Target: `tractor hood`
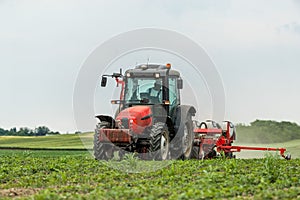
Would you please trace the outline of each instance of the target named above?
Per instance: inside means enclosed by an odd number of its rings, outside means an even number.
[[[143,133],[144,129],[147,127],[152,125],[152,112],[150,106],[134,106],[125,109],[121,111],[118,115],[116,119],[121,126],[126,129],[131,129],[134,133],[139,134]]]

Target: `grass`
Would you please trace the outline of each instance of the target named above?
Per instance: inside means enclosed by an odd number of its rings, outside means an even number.
[[[85,147],[87,148],[92,148],[93,134],[94,133],[83,133],[81,134],[67,134],[48,136],[35,136],[30,137],[18,136],[0,136],[0,147],[12,147],[33,148],[80,148],[84,149]],[[84,146],[84,144],[88,145]]]
[[[123,171],[113,169],[109,163],[96,161],[89,156],[79,155],[81,156],[65,155],[58,157],[53,157],[49,155],[46,159],[42,157],[35,157],[30,154],[26,156],[22,155],[0,156],[0,199],[9,199],[16,197],[23,199],[295,199],[300,198],[300,160],[298,159],[287,161],[273,156],[269,156],[263,159],[254,159],[248,160],[232,159],[198,160],[176,161],[171,162],[167,166],[153,172],[143,173],[126,173]],[[130,158],[123,163],[133,167],[146,164],[153,165],[158,165],[163,162],[153,161],[142,161]],[[108,162],[113,165],[115,161]]]
[[[56,150],[58,151],[40,150],[0,150],[0,157],[4,156],[15,157],[28,157],[28,156],[37,158],[54,157],[74,156],[88,156],[92,154],[88,153],[90,152],[85,150],[79,151],[69,151],[71,150],[66,151]]]
[[[9,150],[0,150],[0,199],[18,198],[23,199],[300,199],[300,159],[285,160],[271,154],[261,153],[260,157],[264,159],[227,159],[172,161],[163,162],[153,161],[142,161],[129,154],[122,161],[96,162],[90,153],[84,149],[92,147],[93,133],[76,134],[39,137],[20,137],[6,136],[0,137],[0,147],[13,147],[65,149],[79,148],[83,151]],[[300,139],[287,142],[271,144],[241,144],[249,146],[285,147],[294,157],[300,158]],[[251,151],[255,155],[259,154],[259,151]],[[236,154],[242,158],[243,152]],[[128,173],[138,171],[142,173]],[[242,145],[237,142],[233,145]],[[248,158],[254,156],[245,156]]]
[[[264,144],[260,144],[256,143],[257,144],[249,143],[245,143],[235,142],[234,145],[252,146],[263,147],[269,147],[282,148],[286,148],[287,150],[286,152],[291,154],[292,156],[292,158],[300,158],[300,140],[293,140],[291,141],[290,141],[282,143]],[[265,153],[266,152],[254,151],[244,151],[235,154],[240,158],[256,158],[263,157],[263,156]]]
[[[300,159],[294,159],[287,161],[271,154],[262,159],[228,159],[171,161],[164,162],[152,161],[142,161],[129,154],[121,161],[98,162],[94,160],[92,155],[86,150],[79,151],[37,150],[0,150],[0,199],[18,198],[23,199],[300,199]],[[92,146],[93,133],[87,133],[80,135],[67,135],[36,137],[0,137],[0,147],[60,148],[84,148],[83,142],[88,146]],[[253,146],[263,146],[286,147],[292,154],[293,158],[299,156],[300,140],[295,140],[284,143],[267,145],[263,144],[243,144]],[[243,155],[242,151],[236,155]],[[257,155],[258,151],[252,151]],[[140,173],[129,173],[131,172],[142,172]]]
[[[30,137],[14,136],[0,136],[0,147],[12,147],[35,148],[43,148],[60,149],[58,148],[69,149],[74,148],[81,149],[85,149],[87,148],[92,149],[93,143],[93,133],[84,133],[80,134],[67,134],[51,136]],[[300,158],[300,140],[293,140],[286,142],[282,143],[264,144],[257,144],[235,142],[234,145],[258,146],[265,147],[282,147],[287,149],[287,152],[291,153],[293,158]],[[244,151],[235,154],[240,158],[262,158],[266,152],[255,151]]]

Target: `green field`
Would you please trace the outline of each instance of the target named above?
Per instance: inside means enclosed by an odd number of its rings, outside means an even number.
[[[142,161],[135,157],[130,155],[122,161],[99,162],[94,160],[92,154],[84,147],[92,148],[93,133],[37,137],[18,137],[6,136],[0,137],[0,147],[13,147],[34,148],[30,150],[0,150],[0,199],[20,198],[25,199],[215,199],[295,199],[300,198],[300,159],[295,159],[288,161],[271,155],[266,156],[262,154],[263,159],[225,159],[176,161],[172,160],[164,162],[154,161]],[[286,147],[292,154],[294,158],[299,155],[299,139],[285,143],[269,145],[276,147]],[[242,158],[244,152],[236,153]],[[43,148],[46,150],[32,150],[35,148]],[[74,150],[52,150],[61,148]],[[265,144],[261,145],[256,144],[256,146],[270,146]],[[259,153],[255,152],[254,157]],[[82,144],[83,140],[86,146]]]
[[[0,147],[11,147],[32,148],[58,149],[73,149],[71,148],[80,149],[92,149],[93,145],[93,133],[85,133],[81,134],[67,134],[51,136],[26,137],[18,136],[0,136]],[[279,147],[286,148],[287,152],[291,153],[293,158],[300,158],[300,140],[293,140],[286,142],[282,143],[264,144],[257,144],[235,142],[234,145],[258,146],[265,147]],[[264,156],[265,152],[253,151],[243,151],[236,154],[238,158],[260,158]]]
[[[33,148],[64,148],[68,149],[69,148],[73,148],[84,149],[85,147],[82,143],[87,144],[86,148],[92,148],[93,137],[93,133],[84,133],[80,134],[65,134],[49,136],[31,136],[27,137],[21,136],[0,136],[0,147],[12,147]]]
[[[300,140],[293,140],[291,141],[290,141],[282,143],[264,144],[256,144],[235,142],[234,145],[252,146],[261,147],[269,147],[282,148],[286,148],[287,150],[286,152],[291,154],[292,156],[292,158],[300,158]],[[243,151],[235,154],[238,156],[236,157],[241,158],[259,158],[263,157],[266,152],[258,151]]]
[[[29,157],[27,156],[39,158],[48,157],[54,157],[73,156],[92,156],[92,155],[89,151],[85,150],[78,151],[66,150],[59,150],[55,151],[51,150],[52,151],[46,150],[0,150],[0,155],[1,157],[6,156],[10,156]]]
[[[45,158],[29,153],[0,156],[0,199],[9,199],[16,197],[23,199],[214,199],[295,199],[300,198],[300,160],[296,159],[288,161],[274,157],[268,157],[264,159],[253,159],[249,160],[237,159],[192,160],[184,161],[168,161],[167,166],[153,172],[135,173],[126,173],[122,170],[117,170],[110,166],[123,165],[123,169],[129,169],[133,170],[147,166],[158,166],[164,162],[154,161],[140,161],[132,157],[121,161],[99,162],[86,155],[70,155],[52,156],[48,154]]]

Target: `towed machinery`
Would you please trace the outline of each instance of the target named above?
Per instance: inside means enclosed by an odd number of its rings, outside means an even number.
[[[132,69],[128,69],[123,75],[121,69],[119,73],[114,73],[111,75],[102,75],[101,86],[105,88],[107,81],[107,77],[111,77],[115,79],[117,86],[121,85],[120,99],[111,101],[112,104],[120,104],[114,116],[102,115],[95,116],[101,121],[96,125],[94,140],[94,155],[97,160],[105,160],[113,158],[116,152],[121,157],[127,152],[137,152],[144,159],[166,160],[167,159],[188,159],[192,158],[203,159],[216,157],[217,153],[224,152],[225,156],[230,158],[234,157],[233,152],[238,152],[245,149],[254,150],[279,151],[284,158],[290,159],[290,155],[284,156],[285,148],[262,148],[256,147],[234,146],[232,144],[236,137],[236,132],[233,123],[227,121],[223,122],[223,127],[211,120],[201,122],[193,121],[192,117],[195,116],[196,110],[192,105],[181,105],[180,91],[183,87],[183,82],[178,71],[171,69],[171,63],[166,65],[150,64],[145,64],[139,65]]]
[[[292,159],[290,154],[285,155],[286,148],[278,148],[260,147],[238,146],[233,146],[232,144],[236,138],[236,130],[233,123],[229,121],[224,121],[221,127],[217,122],[209,120],[200,123],[194,120],[194,132],[195,138],[194,136],[193,157],[195,158],[202,159],[213,158],[217,156],[217,153],[222,153],[228,158],[235,158],[234,152],[239,152],[242,150],[246,150],[269,151],[275,151],[279,152],[281,156],[287,160]]]

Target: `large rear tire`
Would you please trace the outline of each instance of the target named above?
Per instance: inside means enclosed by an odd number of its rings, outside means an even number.
[[[193,147],[194,139],[193,124],[192,117],[190,113],[186,113],[184,117],[179,116],[182,120],[179,122],[177,122],[179,127],[174,138],[172,139],[171,152],[171,158],[174,159],[179,159],[186,160],[192,158]]]
[[[187,160],[185,159],[190,159],[192,155],[193,147],[194,134],[193,131],[193,124],[192,119],[190,114],[189,113],[187,117],[186,117],[183,134],[182,141],[182,159]]]
[[[151,159],[158,160],[167,160],[169,156],[169,145],[170,141],[169,132],[168,128],[166,124],[161,122],[158,122],[154,124],[153,125],[150,132],[150,145],[149,149],[151,157]]]
[[[114,146],[110,143],[104,143],[99,141],[99,139],[100,129],[107,128],[109,128],[109,123],[105,122],[102,122],[97,125],[94,136],[94,147],[93,147],[95,159],[98,160],[108,160],[113,158],[114,150]]]

